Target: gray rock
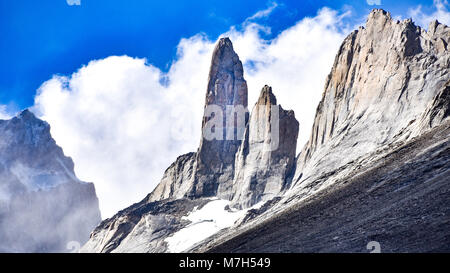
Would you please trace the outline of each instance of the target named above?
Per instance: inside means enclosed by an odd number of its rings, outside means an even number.
[[[369,14],[365,29],[361,27],[345,39],[336,57],[334,65],[326,81],[324,94],[318,107],[310,139],[301,152],[298,161],[294,184],[304,186],[318,176],[331,171],[374,151],[384,145],[398,141],[406,141],[428,129],[419,124],[419,121],[439,92],[445,89],[450,79],[449,67],[450,61],[450,52],[441,45],[449,42],[449,28],[435,21],[431,25],[428,32],[414,25],[411,20],[397,21],[392,19],[389,13],[383,10],[375,9]]]
[[[157,201],[167,199],[178,199],[182,198],[189,193],[192,188],[192,185],[194,177],[196,153],[188,153],[177,158],[177,160],[166,170],[162,179],[160,182],[152,192],[148,198],[149,202],[153,201]]]
[[[245,137],[236,157],[236,175],[233,182],[233,195],[232,203],[235,207],[242,208],[247,208],[261,201],[266,201],[271,199],[281,192],[290,177],[293,173],[296,151],[296,146],[299,128],[299,124],[296,119],[293,111],[286,111],[278,104],[270,86],[265,86],[262,90],[259,98],[252,111],[245,133]]]
[[[189,221],[183,220],[183,216],[185,216],[195,208],[200,208],[208,202],[208,199],[182,199],[172,200],[168,199],[160,201],[149,202],[149,196],[145,199],[119,212],[112,217],[103,221],[91,234],[89,241],[81,248],[81,252],[168,252],[168,245],[165,239],[189,224]]]
[[[222,38],[218,42],[213,52],[205,101],[205,113],[202,123],[202,136],[197,153],[190,153],[179,157],[166,171],[162,180],[152,193],[149,200],[154,201],[170,198],[197,198],[217,196],[228,199],[231,194],[231,188],[234,175],[235,155],[241,143],[248,118],[247,107],[248,94],[246,82],[243,76],[243,68],[238,56],[234,51],[231,41],[227,38]],[[221,118],[219,127],[208,131],[208,122],[219,113],[210,113],[215,109],[219,110]],[[241,125],[237,120],[233,120],[233,114],[230,110],[230,107],[242,108],[245,112]],[[221,138],[210,139],[206,135],[216,129]]]

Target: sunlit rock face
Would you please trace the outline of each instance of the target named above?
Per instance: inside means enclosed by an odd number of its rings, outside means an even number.
[[[369,15],[365,27],[361,27],[350,34],[344,41],[337,55],[332,69],[326,81],[324,93],[317,110],[310,138],[300,155],[295,179],[297,184],[309,177],[309,182],[315,177],[339,167],[381,146],[399,140],[408,140],[441,121],[421,122],[422,119],[441,119],[448,114],[443,108],[445,104],[436,103],[442,110],[439,115],[428,117],[423,116],[427,110],[435,100],[445,100],[445,90],[449,87],[450,75],[449,71],[450,55],[447,45],[450,41],[450,28],[435,21],[431,23],[427,31],[417,26],[410,20],[399,21],[392,19],[389,13],[383,10],[375,9]]]
[[[417,26],[410,20],[399,21],[392,19],[388,12],[375,8],[369,15],[365,26],[351,33],[342,43],[330,73],[326,80],[321,102],[318,106],[309,140],[298,156],[294,178],[289,188],[260,208],[251,211],[243,221],[228,230],[211,237],[190,251],[204,252],[367,252],[366,245],[371,241],[381,242],[383,252],[449,252],[449,228],[448,227],[450,179],[449,135],[450,127],[450,54],[448,46],[450,41],[450,28],[434,20],[426,30]]]
[[[293,174],[299,125],[292,110],[288,111],[283,109],[277,102],[271,87],[265,86],[262,90],[260,96],[251,113],[250,119],[245,132],[244,140],[240,148],[236,157],[236,174],[233,183],[233,206],[240,208],[247,208],[259,202],[269,200],[279,194],[289,181]]]
[[[90,231],[101,221],[98,203],[93,184],[80,181],[74,174],[74,165],[71,159],[65,156],[61,148],[57,146],[50,133],[50,126],[45,122],[36,118],[30,111],[26,110],[10,120],[0,120],[0,252],[54,252],[67,251],[66,245],[73,240],[77,244],[83,244],[89,237]]]

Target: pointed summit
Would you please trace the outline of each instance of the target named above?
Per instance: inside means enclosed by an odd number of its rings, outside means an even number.
[[[148,202],[170,198],[180,198],[184,197],[195,198],[214,196],[222,198],[229,198],[234,172],[235,155],[240,146],[248,119],[247,101],[248,97],[247,85],[243,75],[243,66],[237,55],[229,38],[221,38],[217,43],[213,52],[205,97],[204,116],[202,120],[202,136],[199,147],[196,153],[190,153],[179,157],[166,171],[162,180],[148,198]]]
[[[227,105],[242,105],[247,107],[247,87],[246,82],[243,76],[243,68],[242,64],[233,48],[231,40],[227,38],[221,38],[217,44],[213,52],[208,81],[206,100],[206,104],[217,104],[222,106]]]

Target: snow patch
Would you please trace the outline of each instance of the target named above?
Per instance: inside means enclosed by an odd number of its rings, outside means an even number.
[[[165,240],[168,244],[169,251],[173,253],[178,253],[188,249],[188,248],[225,228],[232,226],[237,220],[245,216],[246,213],[250,208],[242,210],[225,210],[225,207],[230,204],[230,201],[218,199],[210,199],[212,200],[199,210],[196,208],[186,216],[181,219],[192,221],[188,226],[180,230],[170,237],[166,238]],[[253,208],[262,205],[258,203]]]

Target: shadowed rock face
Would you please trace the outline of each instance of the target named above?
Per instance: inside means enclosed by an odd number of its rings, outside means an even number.
[[[74,166],[72,160],[64,155],[62,149],[58,147],[50,134],[50,128],[47,123],[37,118],[26,109],[19,115],[10,120],[0,120],[0,252],[52,252],[67,251],[66,246],[69,241],[76,241],[81,244],[87,241],[90,231],[101,221],[98,203],[93,184],[80,181],[75,175],[73,170]]]

